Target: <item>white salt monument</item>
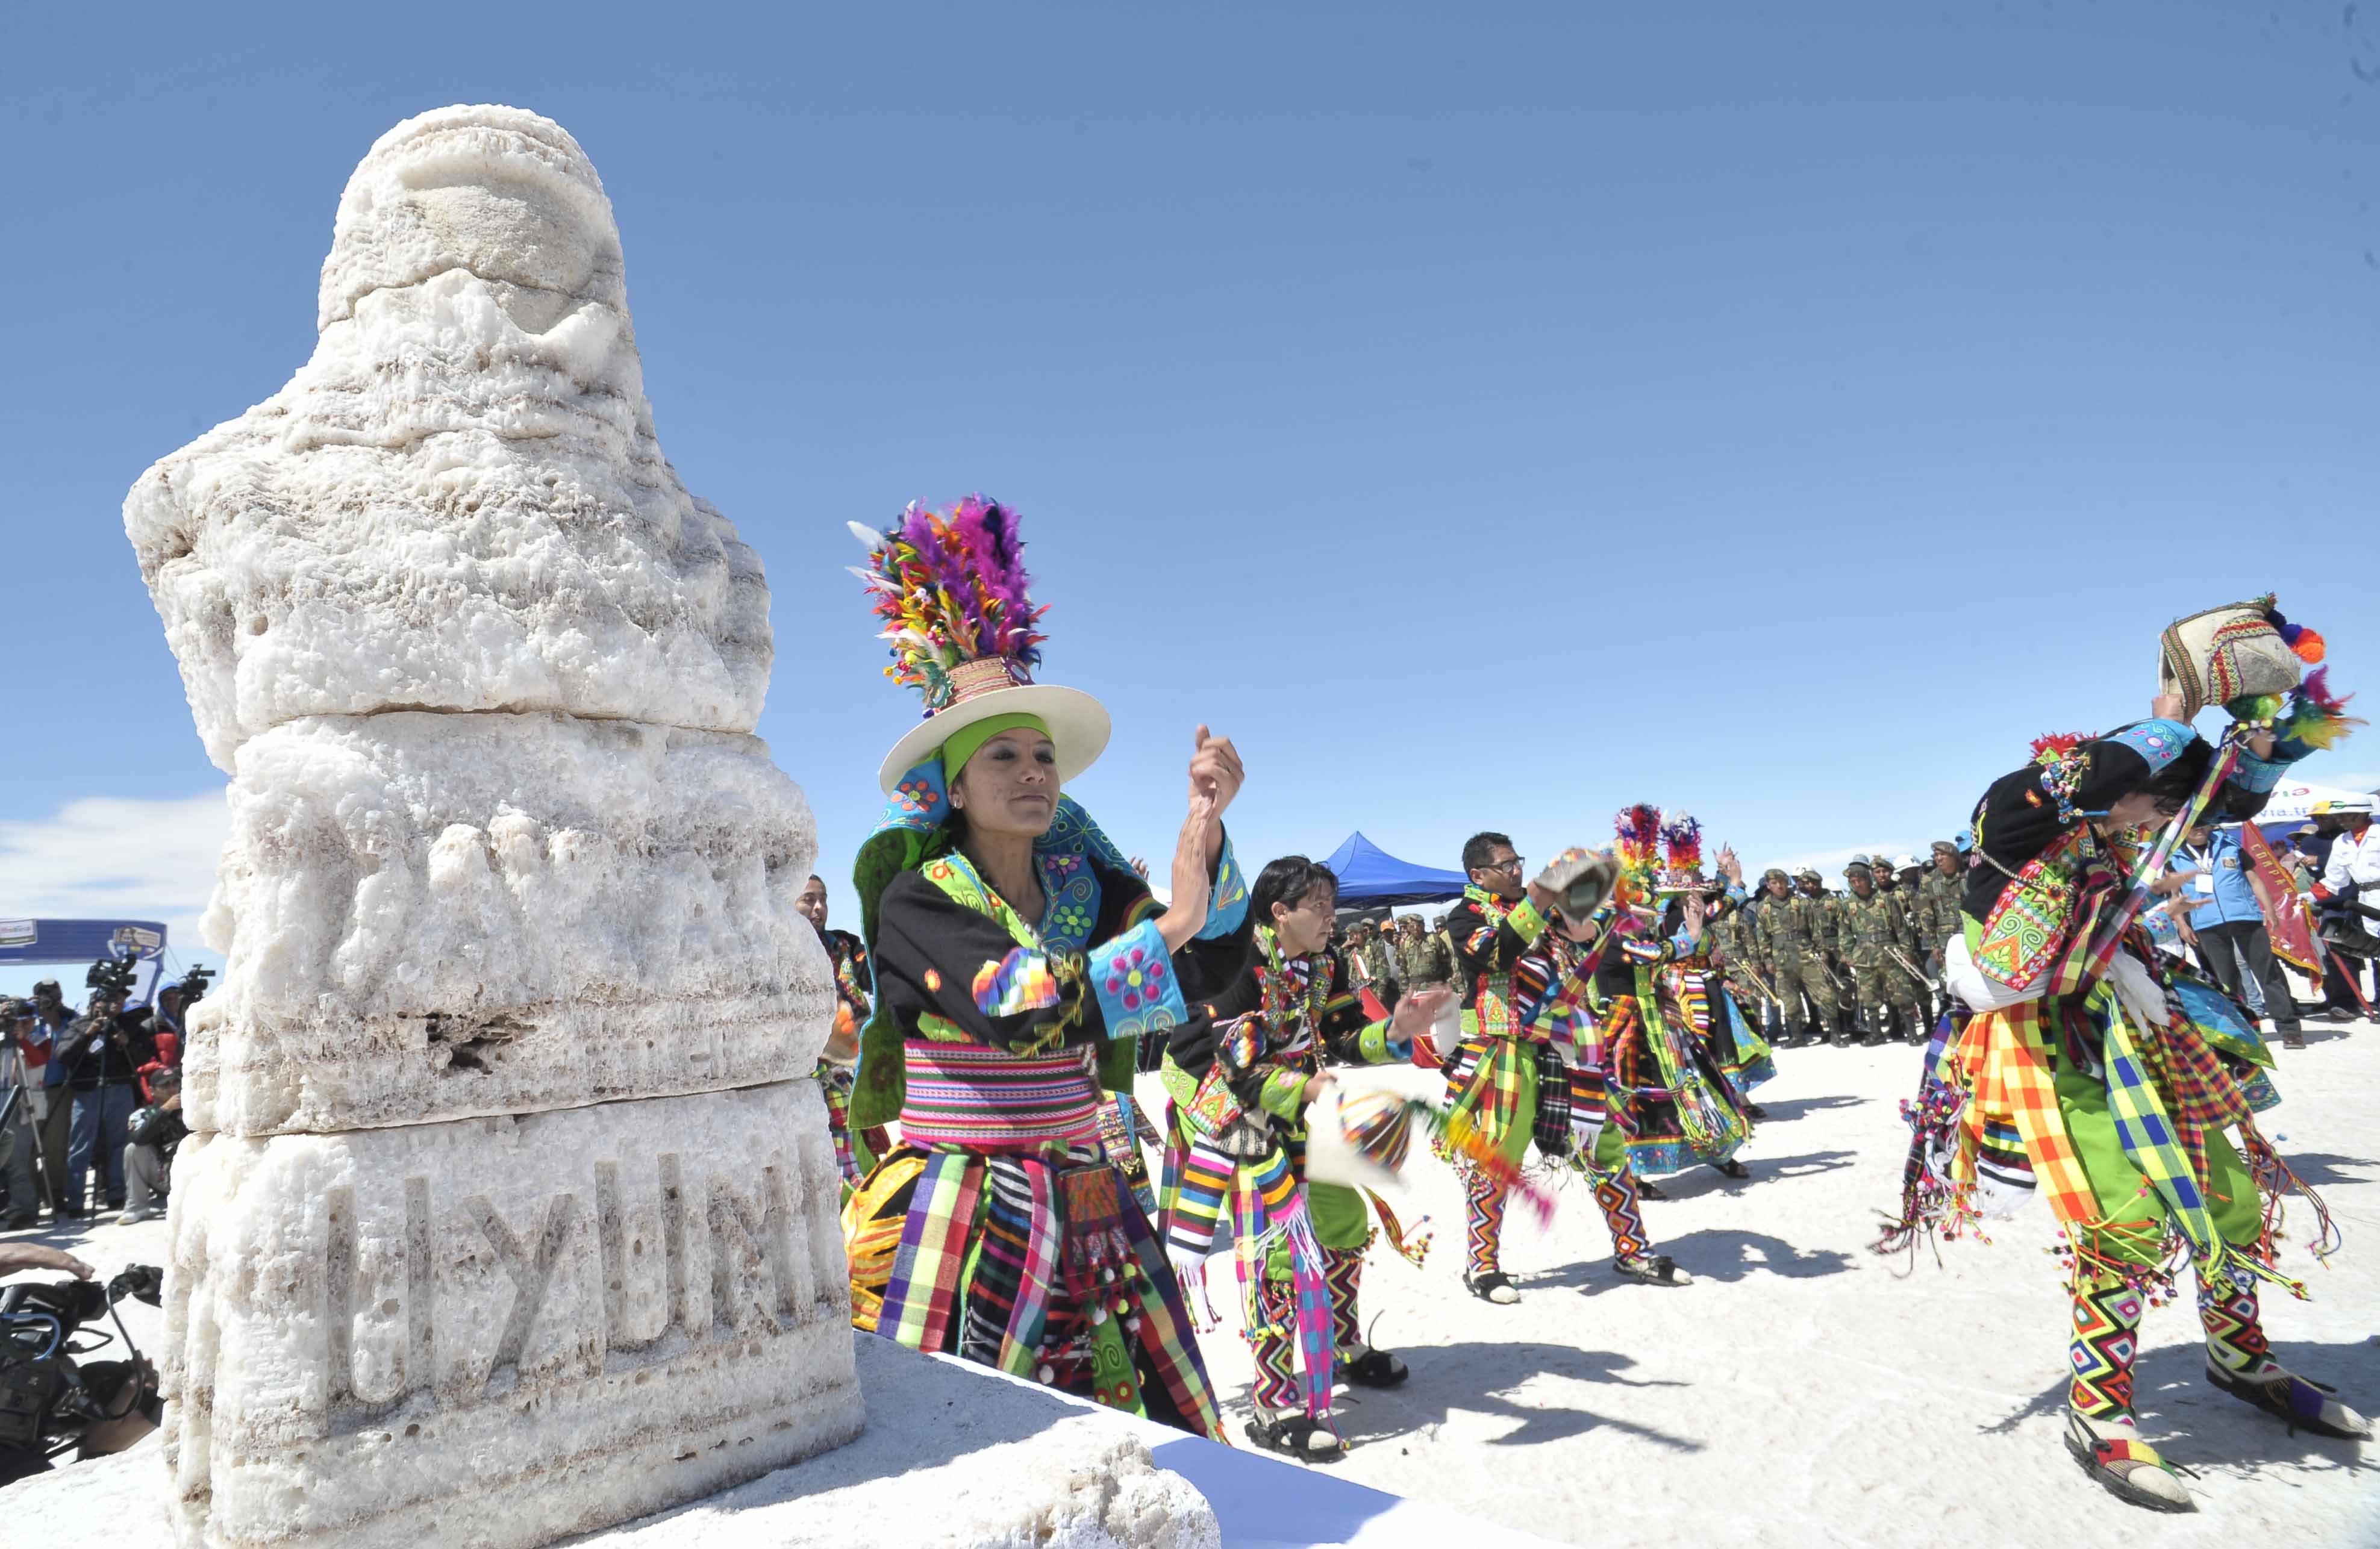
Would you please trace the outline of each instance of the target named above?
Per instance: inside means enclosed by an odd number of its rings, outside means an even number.
[[[832,1003],[828,959],[794,905],[817,848],[805,800],[754,735],[772,655],[762,567],[722,515],[687,492],[660,450],[643,390],[615,224],[596,171],[567,132],[532,113],[481,105],[425,113],[382,136],[346,186],[322,275],[316,352],[278,393],[152,466],[128,494],[123,516],[211,756],[231,775],[232,828],[207,928],[229,966],[189,1026],[188,1142],[176,1165],[164,1374],[175,1529],[183,1545],[530,1545],[650,1513],[842,1445],[862,1430],[833,1159],[814,1082]]]

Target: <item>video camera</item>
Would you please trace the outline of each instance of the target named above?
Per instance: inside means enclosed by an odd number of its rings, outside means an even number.
[[[27,1282],[0,1287],[0,1446],[55,1456],[79,1444],[91,1426],[124,1419],[138,1410],[153,1424],[161,1421],[162,1408],[152,1372],[142,1362],[114,1306],[127,1295],[152,1306],[160,1305],[164,1279],[159,1267],[135,1265],[102,1285],[79,1278],[49,1283]],[[79,1361],[114,1342],[103,1330],[90,1342],[77,1342],[83,1325],[103,1313],[115,1323],[129,1360],[99,1364],[87,1373]]]
[[[86,987],[98,994],[116,998],[128,996],[138,977],[138,964],[135,959],[108,956],[100,959],[92,964],[86,975]]]
[[[196,1003],[205,996],[211,981],[216,971],[200,965],[193,965],[174,986],[183,995],[186,1008]]]

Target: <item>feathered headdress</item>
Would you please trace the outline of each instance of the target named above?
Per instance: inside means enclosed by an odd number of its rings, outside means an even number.
[[[1673,890],[1699,887],[1703,861],[1700,823],[1690,815],[1680,813],[1673,817],[1666,816],[1662,832],[1666,858],[1661,885]]]
[[[1636,804],[1621,810],[1614,819],[1615,849],[1620,873],[1620,891],[1627,902],[1649,902],[1658,886],[1661,813],[1650,804]]]
[[[892,652],[886,676],[921,692],[928,716],[946,708],[978,676],[996,685],[1031,684],[1044,637],[1035,627],[1047,611],[1031,604],[1015,514],[999,502],[970,495],[944,515],[911,502],[889,535],[853,521],[851,530],[870,550],[868,565],[850,568],[868,587]],[[997,662],[999,672],[961,672],[973,664]]]
[[[2075,752],[2086,743],[2095,739],[2097,733],[2047,733],[2034,739],[2031,744],[2032,762],[2044,766],[2054,765]]]

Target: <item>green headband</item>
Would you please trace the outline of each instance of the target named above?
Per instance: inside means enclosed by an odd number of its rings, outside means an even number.
[[[946,784],[954,784],[966,764],[986,743],[1005,732],[1019,729],[1031,729],[1048,737],[1048,728],[1037,714],[1014,712],[988,718],[955,732],[943,744],[941,756]]]

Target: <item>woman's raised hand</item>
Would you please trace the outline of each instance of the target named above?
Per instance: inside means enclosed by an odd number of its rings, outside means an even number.
[[[1210,817],[1219,817],[1230,806],[1245,781],[1245,767],[1231,740],[1211,736],[1208,725],[1197,726],[1194,742],[1194,755],[1189,767],[1190,795],[1194,804],[1203,796],[1211,803]]]

